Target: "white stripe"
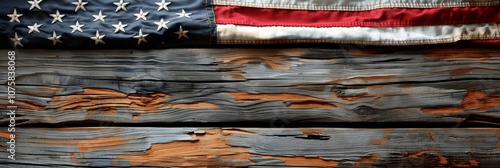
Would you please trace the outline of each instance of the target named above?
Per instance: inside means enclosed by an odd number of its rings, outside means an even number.
[[[500,39],[499,26],[495,23],[487,23],[483,24],[457,25],[423,26],[401,27],[333,27],[325,28],[303,27],[259,27],[235,25],[217,25],[217,35],[219,44],[261,44],[284,43],[350,43],[374,45],[411,45],[428,44],[449,43],[461,40],[486,39]]]
[[[308,10],[331,10],[354,11],[370,10],[380,8],[391,8],[395,7],[406,8],[428,8],[451,7],[483,6],[487,6],[500,5],[500,1],[496,0],[213,0],[213,5],[222,5],[241,6],[261,8],[293,9]]]

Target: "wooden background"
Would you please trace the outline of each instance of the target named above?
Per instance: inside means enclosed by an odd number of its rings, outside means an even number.
[[[93,51],[63,50],[19,50],[16,56],[16,103],[18,110],[16,117],[16,161],[7,159],[6,144],[9,135],[4,128],[0,134],[0,163],[8,167],[31,167],[54,165],[63,167],[86,166],[150,166],[154,167],[191,166],[277,166],[367,167],[500,167],[500,49],[492,48],[445,47],[351,47],[337,49],[315,48],[269,48],[130,50],[99,50]],[[6,84],[7,73],[0,73],[1,93],[0,108],[7,108]],[[1,115],[0,120],[1,127],[9,125],[8,115]],[[7,69],[7,57],[0,57],[0,69]]]

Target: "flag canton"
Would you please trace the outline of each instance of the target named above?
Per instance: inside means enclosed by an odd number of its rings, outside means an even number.
[[[183,46],[205,46],[215,42],[215,30],[214,15],[209,0],[154,0],[148,1],[126,0],[26,0],[17,1],[3,0],[3,6],[0,10],[1,18],[0,22],[3,47],[34,48],[160,48]]]

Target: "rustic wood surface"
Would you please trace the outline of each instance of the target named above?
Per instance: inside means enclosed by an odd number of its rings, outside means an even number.
[[[0,160],[2,167],[30,167],[43,165],[66,166],[91,166],[95,167],[108,166],[153,166],[157,167],[188,166],[275,166],[279,167],[288,166],[359,167],[500,167],[500,129],[345,129],[323,128],[292,129],[246,128],[189,128],[85,127],[73,127],[71,128],[28,128],[20,129],[17,133],[17,160],[13,161],[6,159],[5,153],[1,153]],[[6,143],[5,133],[1,133],[0,141],[2,145]],[[317,138],[320,133],[324,138]]]
[[[500,168],[500,49],[491,48],[427,47],[384,48],[351,46],[343,49],[299,48],[264,49],[252,48],[226,49],[207,49],[127,50],[19,50],[16,55],[16,161],[7,159],[10,136],[5,129],[0,129],[0,167],[129,167],[231,167],[240,166],[263,167],[487,167]],[[7,73],[0,73],[0,94],[6,95]],[[9,115],[0,115],[0,124],[7,126],[10,121]],[[4,109],[9,105],[5,96],[0,96],[0,108]],[[0,69],[7,69],[7,57],[0,57]],[[465,123],[479,123],[482,128],[463,128]],[[397,123],[383,129],[385,123]],[[420,128],[404,128],[413,126],[412,122]]]
[[[461,122],[465,120],[498,124],[500,120],[500,49],[482,48],[430,48],[420,48],[318,49],[177,49],[142,51],[114,50],[91,51],[27,50],[18,51],[16,63],[17,85],[18,124],[83,122],[90,121],[124,123],[175,123],[258,122],[267,123],[274,121],[286,123],[386,122]],[[6,57],[0,57],[0,69],[7,69]],[[7,101],[5,97],[0,97],[0,107],[7,107]],[[5,83],[7,73],[0,73],[0,83]],[[1,115],[0,122],[7,123],[9,118]],[[2,93],[6,90],[5,85],[0,85]]]

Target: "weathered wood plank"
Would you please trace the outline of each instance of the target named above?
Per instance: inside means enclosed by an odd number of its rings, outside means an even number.
[[[19,50],[16,59],[18,120],[19,124],[38,123],[56,123],[93,120],[106,122],[131,123],[230,122],[268,122],[278,120],[289,123],[321,122],[460,122],[474,116],[481,121],[500,123],[500,49],[476,48],[417,48],[375,48],[362,50],[354,49],[180,49],[139,51],[113,50],[93,51]],[[6,69],[6,57],[0,57],[0,69]],[[0,97],[0,107],[7,107],[6,97]],[[5,83],[7,73],[0,73],[0,83]],[[0,122],[5,124],[9,119],[1,115]],[[5,94],[5,84],[0,89]]]
[[[500,167],[500,129],[495,128],[469,129],[345,129],[323,128],[291,129],[247,128],[173,128],[102,127],[76,127],[72,128],[19,128],[16,133],[16,161],[7,159],[6,146],[1,145],[0,164],[13,167],[23,165],[86,166],[153,166],[157,167],[188,166],[247,166],[251,165],[272,166],[282,166],[365,167],[489,167]],[[0,144],[6,144],[8,133],[1,133]]]

